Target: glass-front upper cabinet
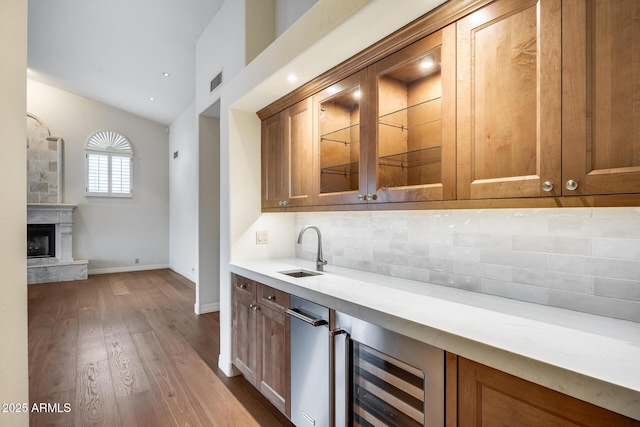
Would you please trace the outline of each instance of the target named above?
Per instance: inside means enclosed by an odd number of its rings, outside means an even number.
[[[366,70],[355,74],[325,89],[314,96],[315,115],[314,126],[314,133],[318,139],[315,167],[319,197],[319,204],[340,204],[357,203],[362,194],[361,189],[366,188],[366,165],[362,146],[366,138],[365,108],[366,102]]]
[[[369,69],[369,82],[375,86],[375,104],[371,110],[371,120],[375,125],[375,148],[368,151],[368,162],[373,166],[369,172],[368,191],[371,199],[380,202],[393,202],[455,199],[455,163],[455,30],[452,25],[408,46],[373,65]]]

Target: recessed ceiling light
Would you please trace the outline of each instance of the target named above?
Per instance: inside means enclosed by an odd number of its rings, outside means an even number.
[[[170,77],[170,74],[166,72],[163,72],[163,76],[166,77]]]
[[[298,79],[298,77],[294,74],[289,74],[287,77],[287,81],[291,83],[295,83]]]
[[[154,97],[150,97],[149,100],[151,101],[155,101],[155,98]]]

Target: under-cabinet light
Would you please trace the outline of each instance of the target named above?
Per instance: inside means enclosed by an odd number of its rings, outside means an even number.
[[[295,83],[298,79],[298,77],[294,74],[289,74],[287,77],[287,81],[290,83]]]

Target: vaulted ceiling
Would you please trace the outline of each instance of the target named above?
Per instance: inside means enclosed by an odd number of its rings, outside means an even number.
[[[35,80],[87,97],[167,125],[177,118],[195,99],[195,43],[225,0],[107,0],[29,0],[28,61],[28,77]]]

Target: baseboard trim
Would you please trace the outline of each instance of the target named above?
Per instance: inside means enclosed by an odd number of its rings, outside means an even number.
[[[113,267],[107,268],[89,269],[88,272],[89,275],[94,275],[116,273],[130,272],[151,270],[166,269],[170,268],[168,264],[154,264],[152,265],[139,265],[131,266]]]
[[[218,366],[227,377],[231,377],[240,375],[241,373],[231,362],[222,356],[222,354],[219,354],[219,357]]]
[[[199,315],[199,314],[203,314],[215,312],[220,311],[220,303],[218,302],[219,303],[214,303],[198,305],[197,302],[194,306],[194,312]]]
[[[171,270],[184,277],[195,283],[196,282],[196,278],[194,273],[180,268],[173,265],[169,267]]]

